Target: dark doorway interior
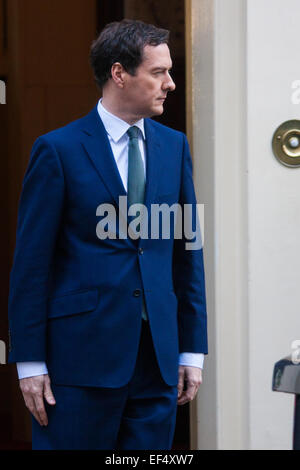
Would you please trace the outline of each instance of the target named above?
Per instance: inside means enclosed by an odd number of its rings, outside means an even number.
[[[176,91],[169,95],[163,115],[156,120],[185,133],[185,43],[184,0],[172,0],[172,9],[168,3],[157,0],[54,0],[47,2],[36,0],[0,0],[0,21],[2,29],[0,36],[0,75],[7,84],[7,105],[1,105],[0,122],[1,148],[4,152],[2,161],[1,208],[3,227],[1,234],[1,294],[0,339],[8,345],[7,303],[9,274],[14,251],[18,203],[23,177],[33,142],[40,135],[86,114],[95,104],[98,94],[88,63],[88,53],[91,42],[106,23],[127,17],[146,21],[171,30],[170,46],[173,62],[172,76],[177,86]],[[25,408],[18,383],[15,365],[0,365],[0,449],[31,449],[31,428],[29,412]],[[189,449],[189,404],[178,408],[176,429],[173,449]]]

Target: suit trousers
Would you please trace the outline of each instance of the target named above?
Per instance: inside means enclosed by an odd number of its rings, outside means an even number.
[[[45,404],[48,417],[48,426],[41,426],[32,416],[32,450],[81,449],[140,450],[171,450],[175,428],[177,405],[177,386],[169,386],[163,381],[156,358],[149,326],[149,322],[142,320],[141,335],[137,359],[133,375],[129,383],[120,388],[107,388],[70,386],[51,384],[56,401],[56,405]]]

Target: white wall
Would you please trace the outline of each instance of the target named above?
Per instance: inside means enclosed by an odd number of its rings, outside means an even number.
[[[292,81],[300,80],[299,39],[300,1],[294,0],[187,0],[192,12],[190,20],[192,52],[190,87],[187,91],[193,94],[191,108],[193,119],[191,131],[194,161],[194,175],[199,202],[205,203],[205,256],[208,302],[210,352],[205,362],[204,377],[197,399],[197,449],[291,449],[292,442],[294,397],[290,395],[271,391],[273,366],[276,361],[290,353],[291,341],[300,338],[300,248],[300,169],[291,169],[280,164],[272,154],[271,143],[273,133],[279,124],[288,119],[300,119],[300,105],[292,104]]]
[[[299,44],[300,0],[249,0],[247,4],[247,84],[245,88],[247,94],[248,168],[249,246],[249,322],[250,444],[251,448],[262,449],[290,449],[292,444],[293,396],[271,392],[272,367],[274,362],[290,353],[290,345],[293,340],[300,338],[300,291],[299,287],[300,271],[300,168],[287,168],[276,161],[271,150],[271,141],[274,130],[283,122],[290,119],[300,119],[300,105],[291,104],[292,81],[300,79]]]

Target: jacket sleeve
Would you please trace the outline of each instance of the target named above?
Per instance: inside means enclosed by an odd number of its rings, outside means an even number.
[[[207,320],[204,265],[203,258],[203,250],[199,219],[197,209],[197,204],[192,174],[192,162],[187,139],[183,133],[183,146],[182,167],[181,188],[180,192],[179,203],[182,209],[182,217],[181,221],[182,231],[182,236],[174,240],[173,265],[173,280],[175,292],[178,300],[178,309],[179,349],[180,353],[188,352],[208,354],[207,337]],[[191,234],[192,230],[197,234],[192,239]]]
[[[9,347],[8,362],[39,361],[46,361],[46,326],[48,286],[49,275],[64,204],[64,176],[62,166],[55,147],[42,136],[37,139],[34,143],[23,181],[18,211],[16,242],[13,263],[10,276],[8,310],[10,343]]]

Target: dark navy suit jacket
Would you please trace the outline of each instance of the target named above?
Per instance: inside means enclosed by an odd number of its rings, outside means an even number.
[[[177,385],[179,352],[207,353],[206,309],[203,250],[185,250],[185,239],[174,239],[174,230],[169,239],[140,239],[98,239],[95,228],[100,219],[96,214],[97,205],[110,202],[118,210],[119,195],[126,196],[105,129],[95,106],[89,114],[63,127],[41,136],[35,141],[25,175],[19,205],[16,244],[10,279],[9,307],[10,343],[8,362],[45,361],[52,381],[57,384],[110,387],[120,387],[128,383],[133,372],[138,350],[141,325],[142,294],[144,296],[155,350],[162,377],[168,385]],[[185,135],[149,119],[145,119],[146,149],[146,179],[145,204],[149,211],[151,203],[176,203],[197,205],[192,177],[192,163]]]

